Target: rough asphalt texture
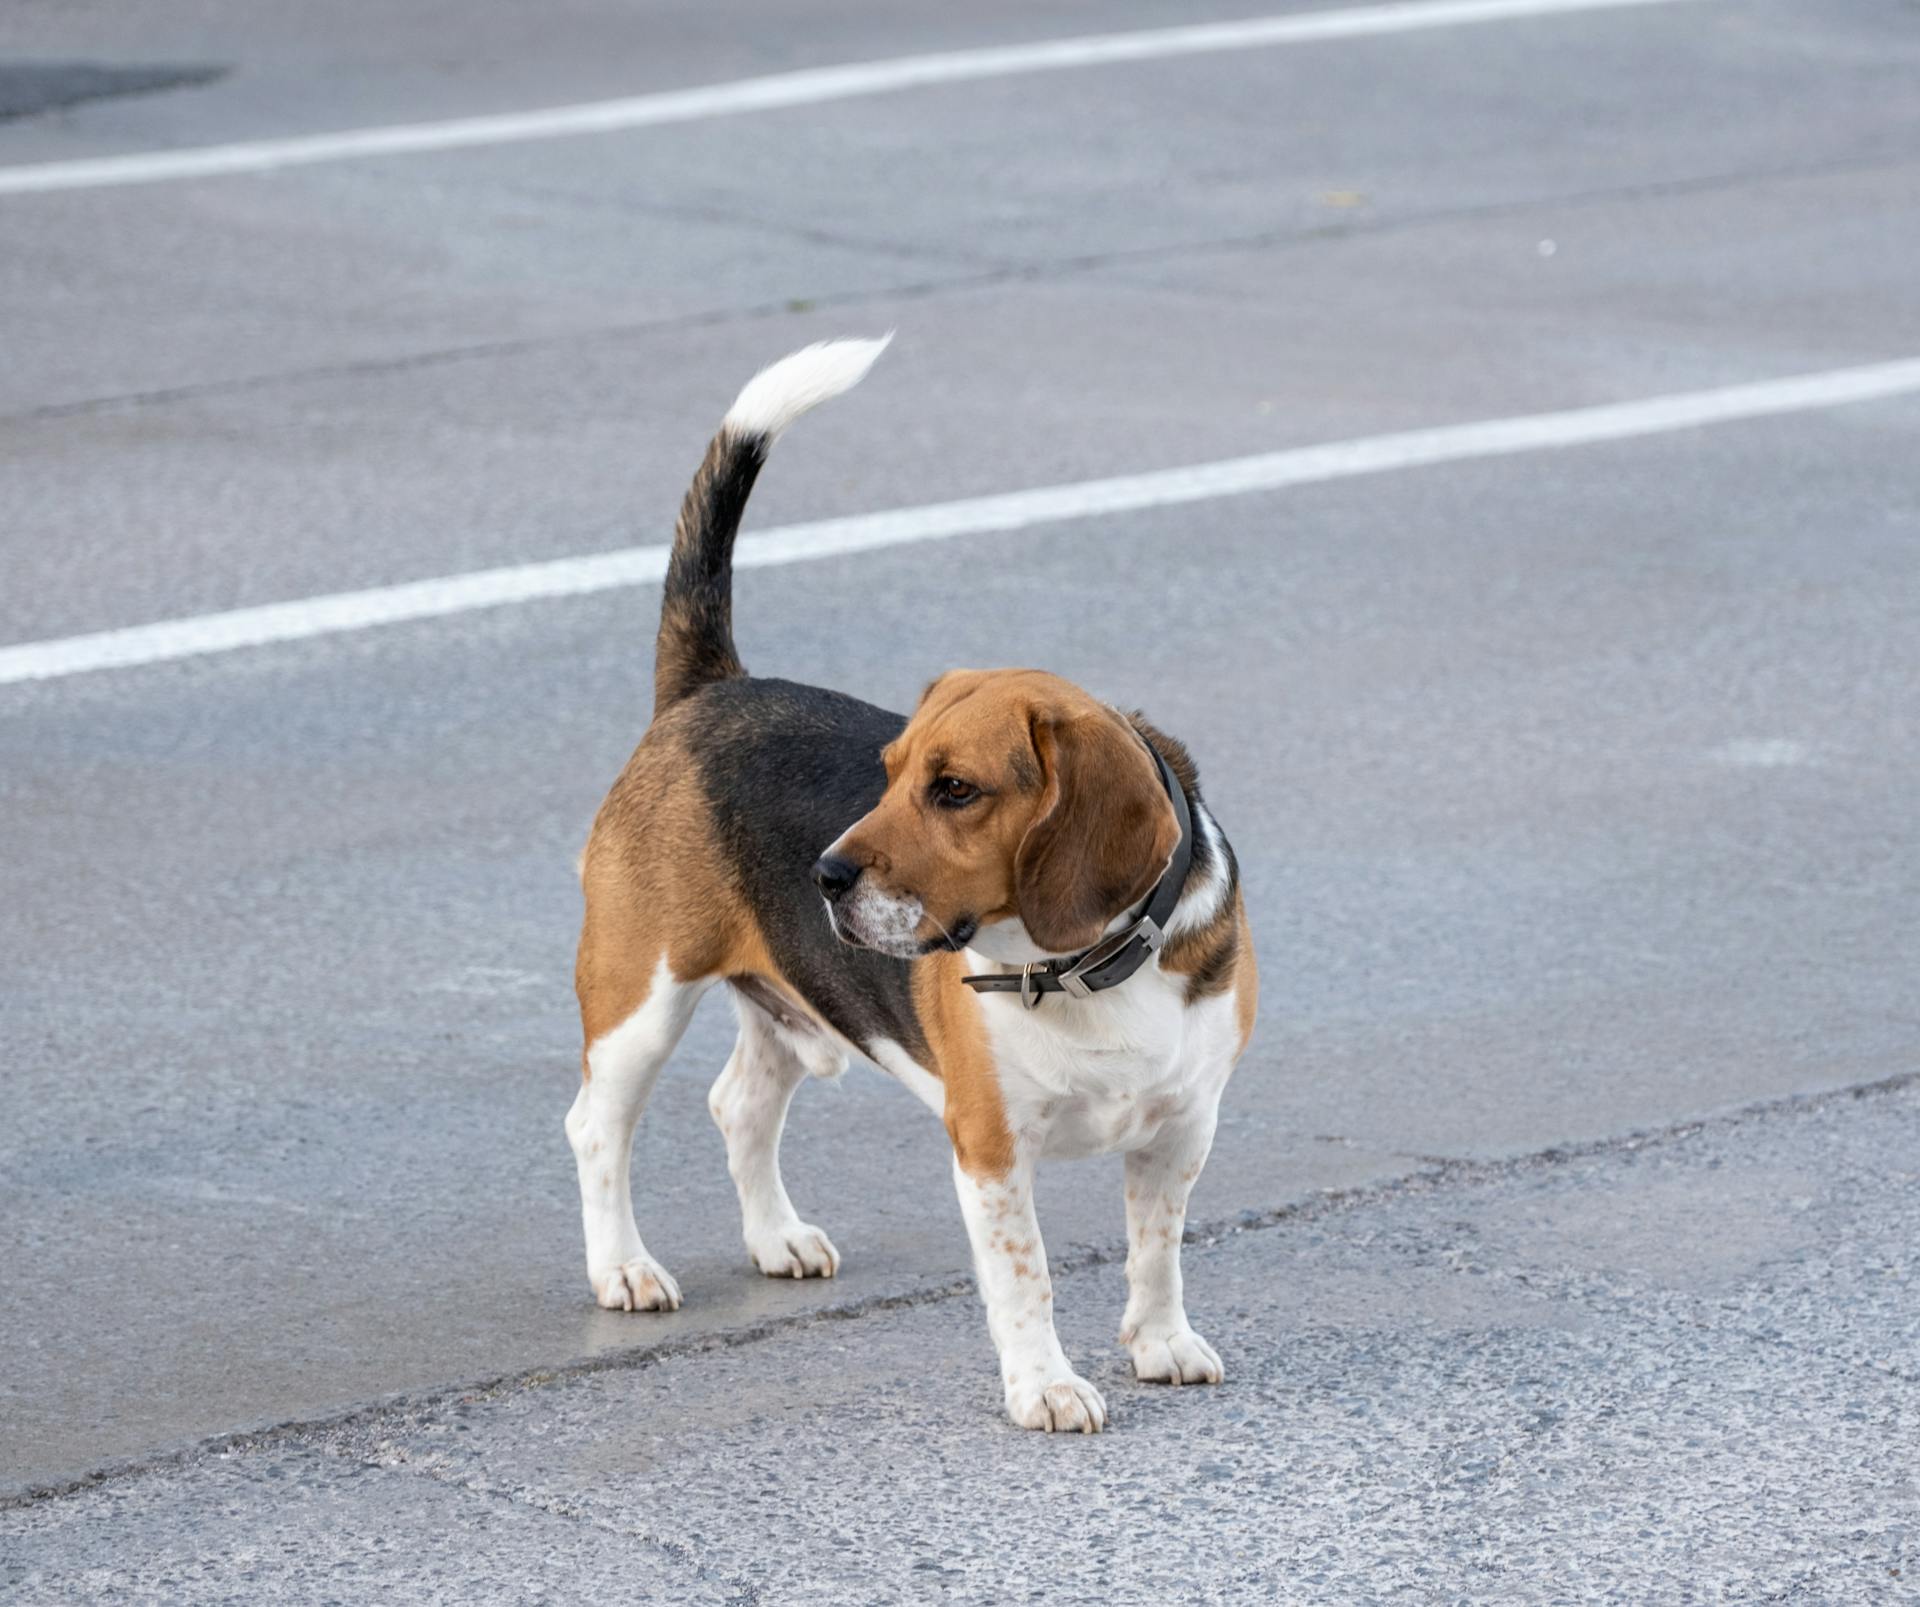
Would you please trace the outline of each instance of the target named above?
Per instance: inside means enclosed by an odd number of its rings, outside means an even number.
[[[1190,1298],[1230,1369],[1221,1388],[1137,1386],[1110,1335],[1125,1289],[1111,1260],[1060,1277],[1062,1331],[1116,1411],[1104,1437],[1039,1437],[1002,1423],[969,1289],[775,1327],[655,1360],[642,1352],[595,1372],[523,1381],[259,1438],[0,1515],[0,1582],[30,1601],[259,1599],[790,1602],[1541,1600],[1910,1600],[1920,1560],[1920,1351],[1908,1271],[1920,1220],[1920,1090],[1911,1088],[1787,1108],[1557,1159],[1449,1169],[1207,1236],[1189,1252]]]
[[[791,1192],[847,1256],[835,1283],[779,1286],[751,1275],[705,1092],[732,1039],[723,1005],[705,1007],[652,1100],[637,1151],[640,1224],[688,1296],[673,1318],[602,1314],[587,1298],[563,1116],[576,1077],[571,856],[645,718],[654,593],[614,594],[0,692],[0,1522],[0,1595],[57,1599],[969,1599],[1897,1599],[1914,1588],[1915,1143],[1920,931],[1920,401],[1906,399],[1642,440],[1437,468],[743,575],[736,616],[748,664],[900,706],[950,665],[1043,662],[1188,739],[1244,866],[1266,980],[1261,1031],[1229,1094],[1195,1220],[1244,1232],[1192,1251],[1192,1307],[1232,1370],[1219,1393],[1141,1391],[1116,1370],[1118,1169],[1063,1166],[1042,1180],[1064,1332],[1116,1409],[1110,1436],[1063,1446],[1004,1428],[938,1125],[869,1068],[798,1098],[784,1153]],[[1700,2],[1001,80],[666,129],[138,189],[0,199],[0,643],[659,540],[717,415],[754,367],[810,339],[900,329],[862,390],[796,429],[762,478],[749,523],[767,525],[1920,354],[1920,34],[1875,0]],[[129,7],[86,2],[0,16],[0,164],[518,109],[836,62],[1246,13],[1167,0],[926,8],[458,3]]]

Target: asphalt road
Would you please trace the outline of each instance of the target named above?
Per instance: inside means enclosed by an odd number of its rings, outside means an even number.
[[[1123,1391],[1101,1450],[1004,1435],[938,1124],[871,1067],[800,1095],[784,1152],[790,1190],[847,1258],[833,1284],[775,1285],[751,1273],[705,1091],[732,1037],[724,1004],[706,1005],[650,1106],[635,1165],[641,1227],[688,1297],[674,1317],[600,1313],[586,1292],[564,1115],[576,1077],[573,853],[646,715],[655,593],[645,587],[0,689],[0,1497],[0,1585],[54,1597],[131,1589],[120,1525],[176,1568],[174,1601],[244,1588],[224,1542],[179,1539],[200,1502],[294,1545],[325,1530],[338,1594],[901,1596],[994,1597],[1009,1494],[1039,1481],[1065,1524],[1083,1467],[1102,1534],[1144,1510],[1192,1528],[1164,1557],[1200,1595],[1508,1594],[1714,1591],[1899,1592],[1917,1518],[1910,1460],[1869,1454],[1915,1429],[1909,1095],[1919,1064],[1920,395],[1639,438],[1460,462],[743,573],[736,622],[749,665],[897,705],[953,664],[1043,663],[1185,737],[1244,867],[1263,965],[1263,1017],[1193,1208],[1201,1235],[1260,1225],[1195,1257],[1189,1300],[1234,1381],[1201,1401]],[[755,495],[756,528],[1920,356],[1920,40],[1906,11],[1870,1],[1694,0],[996,78],[658,128],[152,185],[0,196],[0,646],[662,540],[706,435],[753,368],[810,339],[899,329],[873,377],[785,440]],[[1243,15],[1211,4],[776,7],[208,4],[192,8],[14,7],[0,23],[0,166],[539,108],[808,67]],[[1049,1174],[1041,1201],[1071,1349],[1109,1369],[1118,1167],[1091,1163]],[[1522,1245],[1468,1296],[1437,1293],[1444,1224],[1513,1212],[1532,1188],[1584,1224],[1572,1249]],[[356,1541],[467,1523],[507,1536],[431,1577]],[[1423,1534],[1419,1492],[1483,1455],[1512,1482],[1459,1485],[1428,1575],[1396,1574]],[[1070,1600],[1148,1579],[1090,1573],[1079,1540],[1002,1555]],[[1587,1521],[1539,1526],[1564,1489],[1525,1472],[1532,1445],[1596,1468]],[[467,1386],[496,1380],[454,1473],[401,1481],[390,1462],[444,1456]],[[1648,1467],[1703,1412],[1725,1477]],[[1740,1324],[1695,1320],[1690,1254],[1742,1295]],[[1680,1282],[1665,1304],[1607,1282],[1650,1257]],[[1792,1434],[1714,1392],[1730,1377],[1754,1397],[1796,1402]],[[1635,1537],[1655,1492],[1678,1551]],[[187,1448],[296,1422],[236,1456]],[[319,1588],[259,1552],[272,1589]],[[1629,1203],[1668,1164],[1687,1182]]]
[[[1222,1389],[1138,1386],[1109,1338],[1125,1289],[1118,1264],[1079,1264],[1057,1280],[1064,1334],[1120,1416],[1101,1438],[1034,1436],[980,1408],[998,1382],[978,1343],[970,1288],[670,1355],[629,1354],[599,1372],[477,1390],[257,1437],[0,1516],[0,1582],[28,1601],[334,1600],[769,1603],[1576,1601],[1911,1601],[1920,1558],[1913,1446],[1920,1427],[1919,1331],[1907,1275],[1920,1222],[1920,1100],[1911,1089],[1776,1110],[1592,1154],[1453,1168],[1211,1236],[1187,1251],[1189,1280],[1233,1369]]]

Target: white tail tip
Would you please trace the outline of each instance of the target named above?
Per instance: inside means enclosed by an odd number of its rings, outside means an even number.
[[[747,383],[725,417],[724,426],[737,433],[758,436],[770,443],[807,410],[857,385],[892,340],[892,332],[875,340],[847,339],[814,344],[793,353],[762,370]]]

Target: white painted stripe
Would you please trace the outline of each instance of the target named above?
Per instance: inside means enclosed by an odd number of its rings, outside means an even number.
[[[1400,0],[1385,4],[937,53],[788,72],[694,88],[521,112],[0,168],[0,194],[60,191],[214,177],[378,156],[444,151],[661,126],[993,78],[1227,51],[1367,37],[1531,17],[1677,3],[1681,0]]]
[[[1707,756],[1713,762],[1732,766],[1769,768],[1804,765],[1810,757],[1808,746],[1798,741],[1775,738],[1771,739],[1736,739],[1720,745],[1710,751]]]
[[[1428,465],[1625,439],[1920,393],[1920,358],[1597,406],[1367,437],[1184,467],[786,526],[740,540],[734,562],[740,568],[782,565],[882,548],[1160,508]],[[584,557],[533,563],[0,648],[0,684],[60,678],[90,671],[156,663],[539,600],[578,596],[661,581],[669,549],[650,545]]]

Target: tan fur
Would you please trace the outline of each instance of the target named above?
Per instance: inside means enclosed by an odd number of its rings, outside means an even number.
[[[1051,951],[1070,952],[1097,943],[1111,919],[1143,898],[1157,882],[1180,840],[1178,818],[1155,766],[1138,735],[1113,711],[1097,704],[1092,708],[1031,707],[1032,736],[1044,779],[1042,801],[1016,855],[1016,883],[1022,920],[1033,940]]]
[[[985,924],[1018,915],[1038,942],[1062,952],[1091,945],[1109,920],[1148,891],[1178,842],[1178,823],[1143,742],[1114,711],[1063,679],[1038,671],[954,671],[932,684],[905,730],[883,754],[889,783],[879,805],[845,834],[835,850],[892,895],[920,898],[925,910],[921,940],[935,942],[966,918]],[[961,810],[940,807],[929,790],[941,777],[955,777],[980,788],[981,797]]]
[[[1003,1178],[1013,1163],[1013,1142],[977,996],[959,983],[965,966],[958,954],[939,952],[916,962],[913,975],[914,1003],[945,1093],[945,1122],[958,1164],[972,1175],[983,1180]]]
[[[1253,1033],[1257,1014],[1259,989],[1258,967],[1248,918],[1242,905],[1238,915],[1240,943],[1234,981],[1236,1013],[1239,1032],[1239,1052],[1243,1054]]]
[[[590,1046],[643,1004],[662,955],[678,980],[741,974],[761,976],[789,997],[795,992],[771,963],[753,913],[726,875],[710,818],[679,734],[677,712],[670,709],[652,726],[603,803],[582,858],[581,880],[587,903],[575,970],[585,1043]]]
[[[1187,977],[1186,1000],[1190,1004],[1235,988],[1242,959],[1251,960],[1251,944],[1241,895],[1237,887],[1234,894],[1205,926],[1184,930],[1168,940],[1160,956],[1163,970]]]

